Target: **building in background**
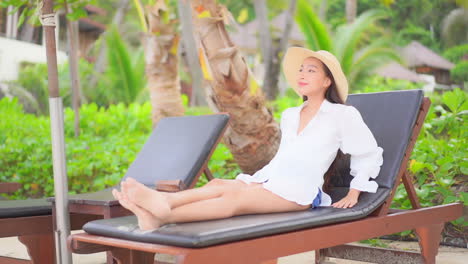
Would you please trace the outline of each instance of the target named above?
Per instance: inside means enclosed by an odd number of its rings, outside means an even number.
[[[21,68],[25,65],[36,63],[46,63],[45,42],[42,26],[35,26],[25,23],[18,28],[18,15],[21,10],[13,14],[8,14],[14,7],[10,7],[5,9],[0,9],[0,83],[16,79]],[[89,17],[80,18],[78,23],[79,31],[79,56],[92,62],[93,58],[87,57],[88,52],[94,41],[106,30],[106,26],[92,19],[97,16],[103,16],[107,13],[99,8],[89,5],[85,7]],[[56,32],[57,54],[58,63],[64,63],[67,59],[67,37],[65,15],[63,11],[59,11],[56,20]]]

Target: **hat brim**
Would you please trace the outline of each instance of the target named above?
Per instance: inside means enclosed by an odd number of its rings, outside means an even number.
[[[348,92],[348,83],[345,74],[344,74],[338,61],[331,53],[326,54],[324,51],[315,52],[311,50],[305,48],[299,47],[290,47],[287,51],[284,57],[282,65],[283,69],[286,79],[289,84],[296,92],[299,96],[303,96],[298,92],[297,76],[299,72],[300,67],[305,59],[309,57],[314,57],[318,59],[324,63],[328,68],[332,74],[336,85],[337,91],[341,99],[345,102],[347,98]]]

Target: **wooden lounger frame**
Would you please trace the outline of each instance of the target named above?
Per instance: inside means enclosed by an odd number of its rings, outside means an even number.
[[[92,235],[84,233],[72,235],[68,240],[69,246],[74,253],[86,254],[104,251],[110,251],[119,263],[162,263],[153,261],[156,253],[176,255],[176,263],[277,263],[277,258],[312,250],[316,250],[316,263],[321,263],[326,256],[339,257],[345,257],[356,260],[384,262],[383,257],[395,256],[405,260],[405,263],[435,263],[435,258],[437,254],[444,223],[456,219],[462,215],[463,204],[457,203],[421,208],[410,175],[406,173],[408,161],[430,105],[430,99],[425,97],[418,113],[418,117],[396,179],[393,190],[386,201],[369,216],[359,220],[327,225],[296,231],[217,245],[204,248],[187,248],[158,244],[137,242],[121,239]],[[343,244],[412,229],[414,229],[419,238],[421,253],[411,253],[404,251],[371,248],[367,247],[347,245]],[[390,205],[398,186],[402,180],[414,209],[408,210],[390,210]]]
[[[0,218],[0,238],[9,237],[17,237],[20,242],[25,245],[31,260],[18,259],[10,257],[0,256],[0,263],[5,264],[23,264],[30,263],[35,264],[50,263],[54,263],[55,253],[53,219],[51,214],[46,215],[25,217],[5,218]],[[90,221],[100,219],[97,217],[82,215],[71,215],[71,227],[75,229],[79,229],[86,223]]]

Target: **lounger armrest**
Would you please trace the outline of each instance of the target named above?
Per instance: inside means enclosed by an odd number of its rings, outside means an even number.
[[[22,184],[13,182],[9,182],[7,183],[0,183],[0,193],[12,193],[22,188]]]
[[[176,192],[184,190],[185,188],[184,184],[182,180],[160,180],[156,182],[156,190],[160,191],[169,192]]]

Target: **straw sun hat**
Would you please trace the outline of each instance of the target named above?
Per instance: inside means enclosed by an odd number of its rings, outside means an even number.
[[[309,57],[314,57],[318,59],[326,65],[332,74],[336,85],[337,91],[341,99],[345,102],[348,94],[348,83],[346,78],[342,70],[339,62],[335,56],[329,52],[324,50],[314,51],[305,48],[299,47],[290,47],[286,52],[282,64],[284,73],[288,83],[301,97],[302,95],[298,92],[297,76],[299,72],[300,67],[305,59]]]

